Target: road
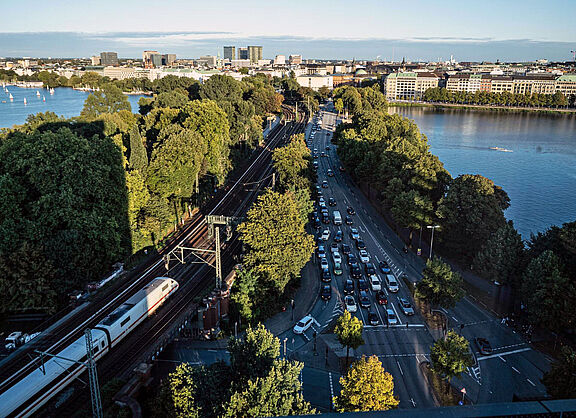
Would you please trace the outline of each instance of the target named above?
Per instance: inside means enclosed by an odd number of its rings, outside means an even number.
[[[359,306],[355,314],[364,324],[364,345],[356,351],[356,356],[377,354],[388,372],[393,375],[395,383],[395,394],[400,398],[400,408],[422,408],[434,406],[433,397],[422,376],[419,364],[429,359],[430,348],[434,340],[420,315],[404,316],[398,305],[399,296],[412,301],[409,289],[400,278],[404,273],[412,283],[420,279],[425,261],[412,252],[407,254],[402,251],[404,244],[385,222],[375,209],[355,186],[346,174],[340,171],[336,148],[330,141],[333,129],[338,122],[335,112],[323,111],[322,126],[312,137],[311,126],[307,130],[306,137],[311,150],[327,154],[318,156],[318,185],[327,180],[328,187],[321,189],[326,203],[331,196],[336,200],[336,206],[328,208],[330,215],[337,209],[345,218],[348,205],[355,209],[352,225],[321,224],[318,235],[328,228],[331,237],[325,245],[331,271],[333,272],[333,262],[330,252],[330,246],[337,231],[343,231],[343,243],[349,244],[353,253],[359,256],[354,242],[350,237],[350,228],[357,228],[370,256],[370,261],[378,268],[379,261],[386,261],[399,281],[399,293],[389,293],[383,281],[382,287],[387,293],[388,307],[394,310],[399,323],[393,326],[386,326],[386,307],[376,303],[374,291],[370,290],[371,309],[363,309]],[[468,298],[464,298],[452,309],[445,311],[451,327],[460,332],[470,341],[478,361],[461,379],[454,379],[453,384],[458,387],[466,387],[468,398],[474,403],[511,401],[514,395],[522,397],[540,397],[545,395],[545,389],[539,381],[543,373],[549,366],[549,361],[540,353],[532,349],[520,336],[504,325],[491,313],[481,308]],[[346,262],[346,256],[342,255],[343,276],[336,276],[332,273],[332,296],[328,302],[318,298],[310,313],[315,319],[313,326],[302,335],[294,335],[291,330],[278,335],[281,339],[286,338],[292,343],[288,345],[288,350],[298,350],[311,340],[313,332],[320,332],[333,323],[345,308],[343,289],[350,272]],[[479,336],[489,339],[494,349],[494,356],[483,356],[477,353],[472,339]],[[311,260],[312,268],[305,269],[305,274],[317,274],[320,281],[320,260],[316,256]],[[375,326],[368,324],[368,310],[376,312],[380,323]],[[335,173],[333,177],[327,175],[329,168]],[[358,288],[353,295],[358,303]],[[363,264],[359,263],[365,279]],[[384,279],[382,272],[378,272],[379,278]],[[324,378],[319,385],[327,385]],[[460,324],[465,324],[461,331]]]

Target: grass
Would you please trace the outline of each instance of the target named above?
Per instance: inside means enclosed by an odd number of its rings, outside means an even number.
[[[442,329],[443,325],[445,321],[445,316],[437,312],[431,310],[430,305],[421,299],[415,298],[415,305],[419,310],[422,316],[425,320],[431,329]]]
[[[433,392],[435,400],[442,406],[457,406],[462,399],[461,393],[454,388],[444,379],[432,371],[431,366],[428,364],[421,368]],[[465,399],[464,402],[466,404],[470,402]]]

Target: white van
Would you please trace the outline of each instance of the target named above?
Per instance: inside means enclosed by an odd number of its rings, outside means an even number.
[[[341,215],[339,211],[334,211],[333,214],[333,221],[334,225],[342,225],[342,219]]]
[[[399,288],[398,283],[395,277],[391,274],[387,274],[386,277],[386,284],[389,291],[395,293],[399,291]]]

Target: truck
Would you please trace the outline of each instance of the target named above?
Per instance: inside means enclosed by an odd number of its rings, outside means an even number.
[[[9,351],[15,350],[17,348],[27,343],[31,340],[39,335],[41,333],[36,333],[28,335],[28,334],[19,331],[15,331],[10,334],[5,340],[5,348]]]
[[[342,219],[341,215],[339,211],[334,211],[333,214],[333,221],[334,225],[342,225]]]

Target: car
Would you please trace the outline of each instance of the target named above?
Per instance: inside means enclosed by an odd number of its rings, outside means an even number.
[[[321,291],[321,298],[326,301],[330,299],[331,299],[331,286],[328,284],[324,285],[323,284]]]
[[[391,272],[391,270],[387,262],[385,261],[381,261],[379,264],[379,268],[382,273],[385,274],[390,274]]]
[[[313,151],[314,153],[318,153],[318,149],[316,148],[314,148]]]
[[[325,152],[321,152],[320,156],[322,157],[326,157],[326,153]]]
[[[363,249],[359,251],[359,256],[360,262],[364,263],[365,264],[369,262],[370,257],[368,253],[365,249]]]
[[[343,274],[343,272],[341,262],[339,263],[335,263],[333,268],[334,274],[338,276]]]
[[[353,294],[354,292],[354,284],[352,280],[351,279],[347,279],[345,283],[344,288],[343,290],[344,294]]]
[[[314,228],[319,229],[321,226],[321,221],[319,217],[315,217],[317,218],[314,218],[313,223]]]
[[[319,208],[321,208],[321,210],[326,209],[327,209],[326,204],[322,198],[321,198],[318,204]]]
[[[332,197],[330,197],[328,201],[328,205],[334,207],[332,206],[336,206],[336,202],[334,198]]]
[[[334,263],[341,263],[342,261],[342,259],[340,253],[337,251],[332,253],[332,256]]]
[[[330,150],[330,146],[327,146],[326,145],[325,150],[329,151]]]
[[[314,153],[313,156],[314,159],[317,159],[318,158],[318,154],[316,153]]]
[[[346,215],[345,219],[345,223],[348,225],[352,225],[353,223],[353,222],[352,218],[348,215]]]
[[[322,188],[328,188],[328,182],[324,180],[322,183]]]
[[[321,278],[322,281],[325,282],[330,282],[331,280],[331,275],[329,269],[322,269]]]
[[[391,274],[387,274],[385,277],[386,285],[388,289],[390,292],[395,293],[399,291],[399,288],[398,283],[395,277]]]
[[[317,254],[319,259],[325,258],[326,256],[325,247],[323,245],[319,245],[318,247]]]
[[[347,258],[347,262],[350,267],[354,266],[352,265],[357,265],[357,261],[356,257],[353,253],[349,253]]]
[[[343,234],[341,230],[340,230],[338,231],[337,231],[334,237],[334,241],[337,242],[341,242],[343,238]]]
[[[356,240],[355,241],[360,239],[360,236],[358,230],[355,228],[351,228],[350,232],[350,236],[352,240]]]
[[[411,304],[407,299],[403,298],[399,298],[398,301],[398,305],[403,313],[408,316],[414,315],[414,310]]]
[[[322,197],[323,195],[322,191],[320,189],[317,193],[318,197]],[[318,187],[320,187],[319,185]]]
[[[392,309],[388,308],[390,309],[386,309],[387,317],[387,321],[389,325],[396,325],[398,324],[398,320],[395,313]]]
[[[327,172],[327,176],[330,177],[334,177],[334,172],[330,169],[328,169]]]
[[[370,275],[369,278],[371,290],[376,292],[381,290],[381,281],[377,275]]]
[[[350,246],[347,244],[342,244],[342,253],[346,255],[350,254],[351,250]]]
[[[485,355],[490,355],[493,351],[491,345],[487,339],[479,337],[478,336],[475,340],[476,346],[477,346],[480,353],[480,354]]]
[[[368,320],[370,324],[370,325],[375,326],[379,325],[379,320],[378,316],[375,311],[370,311],[368,315]]]
[[[346,169],[342,166],[340,166],[339,169],[340,172],[344,172],[345,170]]]
[[[353,296],[351,295],[346,295],[344,303],[345,301],[346,310],[351,313],[357,312],[357,305],[355,300]]]
[[[367,276],[376,275],[376,271],[374,265],[371,263],[369,262],[365,264],[365,272]]]
[[[363,240],[359,239],[356,241],[356,245],[357,249],[361,250],[365,250],[366,248],[365,242]]]
[[[314,171],[315,170],[319,169],[318,168],[318,162],[314,161],[313,164]]]
[[[360,269],[357,265],[350,267],[350,276],[356,279],[360,279],[362,276],[362,274]]]
[[[360,291],[366,291],[369,289],[369,285],[367,281],[365,279],[361,278],[358,281],[358,287]]]
[[[325,229],[322,234],[322,240],[324,241],[328,241],[330,237],[330,231],[329,229]]]
[[[294,326],[293,331],[296,334],[302,334],[311,327],[314,321],[313,317],[310,315],[308,315],[304,317]]]
[[[362,291],[361,290],[359,299],[360,305],[362,308],[369,309],[371,305],[370,299],[368,294],[366,291]]]
[[[336,242],[332,242],[330,246],[331,253],[338,252],[338,243]]]
[[[330,224],[331,221],[329,216],[327,215],[323,215],[322,222],[322,223],[326,224]]]
[[[382,290],[381,290],[376,293],[376,299],[379,305],[387,305],[388,303],[387,297],[386,293]]]
[[[328,262],[326,258],[322,258],[321,260],[321,264],[320,265],[322,269],[328,269],[329,267],[329,266]]]
[[[347,213],[350,215],[355,215],[356,212],[355,211],[353,207],[349,206],[347,208]]]

